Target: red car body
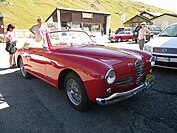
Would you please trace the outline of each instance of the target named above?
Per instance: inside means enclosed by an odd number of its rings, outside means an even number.
[[[109,36],[108,39],[109,40],[112,42],[119,42],[124,41],[133,40],[133,33],[130,31],[120,31],[118,34],[112,35]]]
[[[74,108],[80,111],[87,109],[92,102],[96,102],[102,105],[108,104],[120,101],[130,97],[138,93],[140,93],[153,86],[153,80],[151,74],[152,68],[150,64],[153,63],[151,55],[142,51],[129,50],[125,49],[119,49],[96,44],[92,43],[86,44],[79,42],[79,46],[76,42],[73,43],[69,42],[68,44],[61,42],[57,44],[54,44],[55,40],[59,32],[52,32],[46,35],[47,43],[48,47],[36,47],[30,46],[19,48],[16,54],[16,61],[21,70],[22,74],[25,78],[29,78],[31,74],[47,82],[57,88],[66,89],[69,101]],[[62,35],[68,34],[74,31],[68,31],[62,33]],[[75,33],[82,33],[86,34],[85,32],[77,31]],[[146,78],[149,76],[150,80]]]

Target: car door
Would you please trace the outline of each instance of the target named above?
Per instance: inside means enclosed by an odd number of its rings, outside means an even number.
[[[60,57],[61,55],[62,54],[54,51],[49,51],[44,53],[46,58],[46,74],[47,78],[51,85],[52,84],[54,86],[59,87],[57,86],[58,84],[58,78],[59,74],[64,67],[64,66],[60,61],[61,57]]]
[[[125,40],[126,36],[125,38],[125,33],[126,32],[123,31],[119,32],[118,40],[120,38],[122,39],[120,40]]]
[[[44,53],[48,51],[46,49],[41,47],[42,48],[38,47],[31,47],[29,50],[29,63],[31,67],[31,72],[36,76],[44,79],[48,78],[46,76],[46,60],[47,60]]]
[[[132,35],[131,32],[126,32],[126,39],[128,40],[132,39]]]
[[[124,38],[124,40],[128,40],[129,38],[129,34],[128,36],[127,31],[125,31],[123,36]]]
[[[23,47],[21,55],[22,57],[25,70],[26,70],[30,72],[31,72],[31,68],[30,59],[30,50],[28,49],[24,49]]]
[[[55,53],[57,52],[51,51],[47,48],[31,48],[30,53],[30,60],[31,68],[33,72],[33,74],[41,78],[52,85],[56,87],[57,87],[58,83],[58,77],[60,70],[64,67],[58,63],[58,54]]]

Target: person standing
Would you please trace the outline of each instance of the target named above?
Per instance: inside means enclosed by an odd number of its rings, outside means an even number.
[[[35,35],[35,38],[36,42],[42,42],[42,45],[44,48],[46,39],[45,37],[45,33],[49,32],[48,31],[47,27],[46,26],[42,24],[43,20],[42,17],[38,16],[37,20],[37,24],[33,25],[29,30]]]
[[[104,33],[104,28],[102,26],[101,30],[101,34],[103,37]]]
[[[4,35],[6,43],[6,50],[8,46],[9,48],[10,44],[11,46],[13,42],[12,34],[11,36],[12,31],[16,28],[15,27],[13,24],[9,24],[7,27],[7,29]],[[11,51],[8,51],[10,56],[9,57],[9,61],[10,67],[12,67],[16,66],[15,61],[15,54],[10,52]]]
[[[141,24],[140,22],[141,29],[139,31],[138,37],[139,49],[142,50],[143,50],[145,42],[145,39],[146,35],[147,35],[151,32],[147,29],[146,24],[146,22],[142,22]]]

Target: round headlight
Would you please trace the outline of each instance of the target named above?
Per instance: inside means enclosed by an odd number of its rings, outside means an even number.
[[[114,82],[116,78],[116,74],[114,70],[112,69],[108,70],[108,72],[106,74],[105,78],[105,82],[110,85],[110,84],[114,83]]]
[[[148,45],[145,45],[144,47],[144,51],[151,52],[149,53],[153,52],[153,47]]]
[[[153,56],[151,57],[149,63],[150,61],[150,65],[152,68],[155,64],[155,60],[156,61],[154,57]]]

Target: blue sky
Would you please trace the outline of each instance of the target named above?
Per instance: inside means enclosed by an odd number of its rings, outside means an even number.
[[[133,1],[137,1],[142,2],[146,4],[151,5],[165,9],[175,12],[177,15],[177,0],[131,0]]]

